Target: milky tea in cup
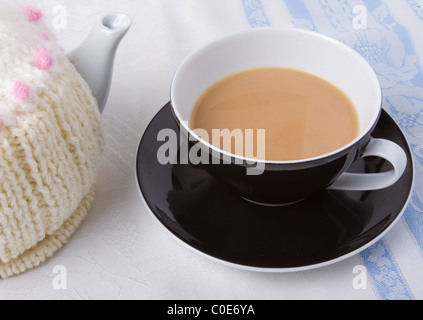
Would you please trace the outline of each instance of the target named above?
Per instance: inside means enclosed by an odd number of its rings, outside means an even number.
[[[190,118],[189,127],[194,130],[199,129],[207,131],[209,137],[214,136],[214,131],[228,129],[232,136],[228,139],[233,143],[224,143],[223,138],[209,142],[221,150],[243,157],[269,161],[291,161],[309,159],[331,153],[354,141],[358,137],[360,130],[360,124],[357,110],[348,96],[334,85],[319,77],[309,73],[293,69],[274,67],[267,67],[248,70],[231,75],[219,81],[209,88],[197,101]],[[265,137],[263,142],[255,134],[249,142],[245,134],[238,141],[233,133],[237,130],[243,134],[249,130],[255,133],[264,129]],[[265,150],[261,152],[258,144],[265,144]],[[254,155],[245,154],[250,150]],[[254,145],[248,147],[249,143]]]

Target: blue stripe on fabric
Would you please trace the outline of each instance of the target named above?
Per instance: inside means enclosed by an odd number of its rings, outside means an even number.
[[[397,300],[401,299],[408,300],[413,300],[414,298],[405,279],[404,279],[394,258],[385,242],[381,240],[370,248],[362,252],[360,255],[374,283],[378,293],[383,300]],[[314,31],[319,31],[312,16],[303,0],[284,0],[285,3],[291,14],[293,24],[298,28],[308,29]],[[406,30],[394,21],[389,12],[384,18],[383,23],[392,22],[395,27],[395,32],[406,42],[405,45],[407,52],[414,52],[411,40]],[[363,0],[369,11],[386,5],[378,0]],[[419,211],[408,208],[406,216],[408,217],[408,223],[413,224],[418,217]],[[247,1],[243,1],[245,11],[247,18],[252,26],[256,25],[251,21],[251,14],[249,10],[245,10]],[[421,231],[418,227],[414,226],[412,231],[417,239]],[[319,4],[323,6],[327,3],[320,0]],[[342,1],[347,5],[351,7],[350,2]],[[260,11],[264,12],[260,1]],[[423,207],[423,204],[418,203],[419,206]],[[421,81],[418,77],[415,81]],[[343,30],[339,30],[341,35]],[[421,226],[421,222],[416,225]],[[373,44],[369,43],[370,47]]]
[[[417,164],[423,167],[423,146],[421,149],[418,145],[412,144],[410,144],[411,149],[413,150],[414,154],[420,154],[420,156],[418,158],[416,155],[415,159],[417,160]]]
[[[384,241],[380,241],[360,254],[367,269],[368,275],[369,273],[379,294],[383,300],[416,300],[408,287],[407,283],[404,281],[400,271],[393,258],[388,247]]]
[[[241,0],[244,10],[245,15],[251,27],[255,28],[262,27],[266,27],[270,26],[270,23],[268,18],[263,8],[261,0]]]
[[[409,5],[416,14],[422,21],[423,19],[423,8],[421,4],[416,0],[406,0]]]
[[[413,235],[420,249],[423,256],[423,204],[419,197],[414,193],[411,199],[410,204],[404,214],[404,217],[408,227]]]
[[[316,31],[317,29],[314,23],[313,18],[310,13],[303,1],[295,0],[284,0],[286,6],[290,12],[292,18],[292,22],[295,27],[300,29],[304,29],[312,31]]]

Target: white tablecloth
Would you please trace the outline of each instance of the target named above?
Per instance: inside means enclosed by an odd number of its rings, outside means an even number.
[[[253,299],[423,299],[423,37],[423,0],[126,0],[31,0],[53,24],[58,38],[66,50],[70,50],[83,40],[93,24],[105,14],[115,11],[128,13],[133,18],[133,26],[122,42],[117,55],[111,94],[103,118],[107,144],[100,170],[95,204],[89,216],[67,245],[46,263],[35,269],[13,278],[0,281],[0,299]],[[415,157],[416,181],[411,202],[402,219],[386,237],[363,253],[331,266],[306,272],[283,274],[267,274],[243,271],[222,265],[198,255],[169,236],[148,213],[140,197],[135,179],[135,157],[140,138],[152,118],[169,101],[169,89],[173,74],[181,61],[193,50],[213,39],[231,32],[250,28],[271,26],[300,28],[317,31],[342,40],[353,46],[361,48],[361,52],[372,64],[380,76],[386,99],[384,107],[401,126],[409,141]],[[66,289],[62,288],[55,283],[58,270],[55,266],[63,266],[66,271]],[[364,266],[367,278],[364,286],[357,287],[357,276],[354,272],[356,266]],[[364,35],[362,44],[347,42],[361,37],[350,37],[357,33]]]

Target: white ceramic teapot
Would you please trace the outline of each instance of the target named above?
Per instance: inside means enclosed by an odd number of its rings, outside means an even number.
[[[120,13],[113,13],[107,15],[96,24],[87,38],[80,46],[69,53],[68,56],[75,66],[78,71],[89,85],[99,105],[100,112],[103,111],[109,94],[114,62],[115,54],[119,44],[128,31],[132,23],[131,19],[128,15]]]

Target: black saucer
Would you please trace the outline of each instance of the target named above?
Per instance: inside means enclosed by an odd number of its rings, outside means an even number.
[[[297,204],[285,207],[267,207],[256,205],[242,199],[218,182],[202,169],[193,165],[162,165],[157,162],[157,151],[164,143],[157,141],[158,132],[166,127],[180,134],[169,103],[156,116],[146,130],[140,144],[137,158],[136,169],[137,178],[142,196],[154,217],[169,231],[185,244],[212,259],[233,266],[255,271],[276,272],[300,271],[325,266],[353,256],[373,244],[387,233],[400,218],[406,207],[412,190],[414,175],[413,161],[409,146],[403,134],[392,118],[384,110],[373,137],[392,140],[404,148],[408,157],[408,165],[402,178],[393,186],[385,190],[364,192],[323,191],[312,198]],[[351,172],[378,172],[390,169],[390,164],[380,158],[370,158],[365,161],[361,160],[354,163]]]

